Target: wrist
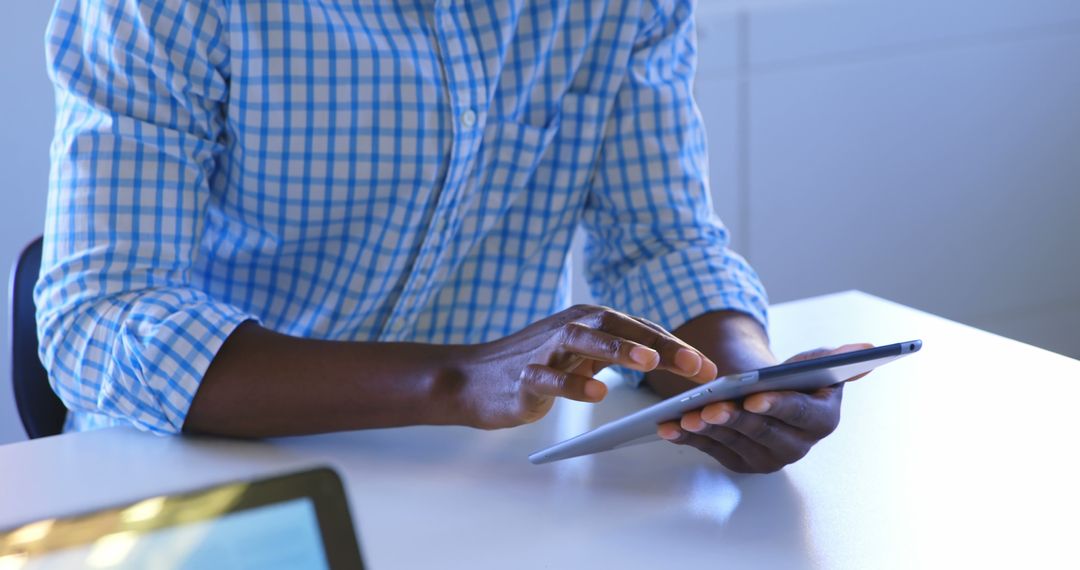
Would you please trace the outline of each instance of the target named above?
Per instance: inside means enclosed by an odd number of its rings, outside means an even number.
[[[433,422],[442,425],[456,425],[470,427],[479,427],[481,423],[478,416],[476,399],[478,393],[477,386],[483,377],[491,342],[481,344],[440,346],[438,356],[432,361],[433,379],[430,393],[434,408],[439,410]]]
[[[699,316],[676,329],[674,334],[702,352],[716,364],[719,376],[752,370],[777,364],[778,360],[771,351],[765,330],[758,321],[746,314],[733,311],[716,311]],[[646,375],[645,382],[654,390],[665,397],[677,394],[693,387],[695,383],[676,375],[661,371],[655,371]]]
[[[421,405],[426,409],[423,423],[430,425],[464,425],[464,416],[461,406],[461,394],[464,384],[463,358],[459,346],[433,345],[427,361],[427,385],[424,390],[426,403]]]
[[[748,314],[732,311],[721,311],[706,314],[690,321],[678,329],[675,333],[710,357],[718,367],[718,375],[723,375],[742,372],[776,364],[777,359],[770,349],[767,333],[760,323]]]
[[[730,336],[716,342],[711,346],[700,349],[716,363],[718,368],[718,376],[739,373],[775,365],[780,362],[772,352],[766,339],[743,336]]]

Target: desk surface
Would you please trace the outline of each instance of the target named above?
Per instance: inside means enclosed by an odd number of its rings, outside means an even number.
[[[538,424],[497,432],[425,427],[345,433],[253,443],[193,438],[161,438],[122,428],[66,435],[0,447],[0,526],[124,502],[150,495],[316,464],[334,465],[345,479],[366,562],[374,569],[441,567],[496,568],[652,567],[708,563],[730,567],[839,568],[1023,566],[1030,567],[1075,566],[1080,494],[1073,457],[1079,430],[1073,418],[1080,395],[1080,362],[857,292],[849,292],[775,306],[773,313],[773,347],[780,357],[814,346],[866,341],[882,344],[913,338],[925,339],[923,352],[885,367],[846,389],[842,426],[803,460],[774,475],[732,475],[694,451],[660,442],[542,466],[527,463],[528,452],[653,401],[647,393],[617,388],[600,407],[564,402]]]

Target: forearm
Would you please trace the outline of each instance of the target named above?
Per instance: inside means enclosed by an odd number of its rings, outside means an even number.
[[[736,311],[717,311],[704,314],[689,321],[674,331],[675,335],[702,352],[716,364],[720,375],[755,369],[776,364],[777,360],[770,350],[767,334],[761,325],[752,317]],[[663,397],[669,397],[691,388],[696,384],[690,380],[661,370],[656,370],[644,376],[646,384]]]
[[[398,343],[346,342],[305,339],[279,334],[249,322],[239,326],[220,349],[203,378],[186,417],[183,431],[246,437],[268,437],[370,428],[465,423],[455,397],[461,377],[455,373],[453,346]]]

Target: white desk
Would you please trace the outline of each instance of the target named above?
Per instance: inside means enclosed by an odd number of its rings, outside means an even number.
[[[1076,467],[1080,362],[856,292],[850,292],[776,306],[773,313],[774,348],[780,357],[814,346],[864,340],[880,344],[912,338],[925,339],[923,352],[886,367],[846,389],[842,427],[798,464],[768,476],[733,476],[693,450],[657,443],[544,466],[527,463],[529,451],[651,401],[647,394],[618,389],[598,408],[567,402],[538,424],[494,433],[454,428],[417,428],[347,433],[257,443],[156,437],[124,429],[67,435],[0,447],[0,528],[43,517],[123,502],[154,494],[319,463],[334,465],[345,478],[366,561],[374,569],[449,567],[476,568],[547,568],[766,567],[774,568],[1053,567],[1080,565],[1080,553],[1073,548],[1080,526],[1080,479]],[[1008,385],[1020,383],[1031,388],[1026,394]]]

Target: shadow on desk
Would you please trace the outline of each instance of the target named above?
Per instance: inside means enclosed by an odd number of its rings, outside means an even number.
[[[776,551],[788,557],[776,560],[785,567],[800,566],[789,554],[807,550],[803,499],[785,472],[766,475],[734,475],[697,450],[660,441],[544,465],[532,465],[526,458],[531,452],[656,400],[650,394],[620,388],[600,407],[562,401],[549,417],[534,425],[488,432],[458,427],[419,427],[358,432],[274,441],[275,445],[303,448],[305,453],[334,457],[344,472],[363,474],[354,488],[361,500],[382,501],[386,497],[408,495],[424,508],[401,517],[422,516],[444,521],[467,520],[462,512],[484,513],[505,525],[524,521],[552,532],[572,519],[588,527],[585,514],[605,531],[589,538],[592,549],[614,548],[632,537],[656,537],[656,563],[662,564],[664,548],[686,548],[686,541],[704,541],[718,554],[737,552],[767,564]]]

